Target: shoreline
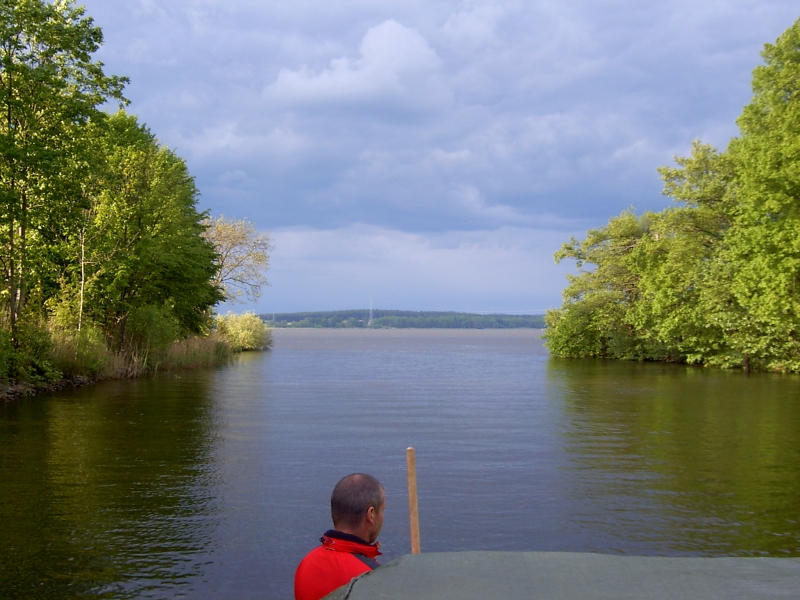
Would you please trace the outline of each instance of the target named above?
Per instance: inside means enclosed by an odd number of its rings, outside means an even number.
[[[9,403],[22,398],[35,396],[40,394],[91,386],[101,382],[139,379],[145,377],[149,377],[164,373],[202,369],[213,369],[229,365],[237,361],[239,356],[247,353],[268,351],[271,347],[264,350],[246,350],[235,352],[227,363],[213,364],[199,363],[195,365],[176,366],[169,368],[159,368],[128,376],[91,377],[79,375],[60,379],[53,382],[36,384],[28,382],[12,383],[0,383],[0,403]]]
[[[288,328],[272,328],[273,335],[280,335],[284,332],[290,331],[307,332],[357,332],[368,334],[395,332],[405,332],[412,333],[426,332],[446,334],[464,334],[468,333],[483,334],[509,334],[516,333],[520,334],[533,333],[540,335],[547,331],[543,328],[427,328],[348,328],[326,327],[292,327]]]
[[[73,377],[60,379],[54,382],[38,384],[28,383],[5,383],[0,386],[0,402],[5,403],[11,402],[22,398],[34,396],[42,393],[53,392],[74,388],[84,387],[96,384],[96,383],[101,380],[79,375]]]

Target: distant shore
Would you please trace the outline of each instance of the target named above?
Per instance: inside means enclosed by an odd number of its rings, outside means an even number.
[[[285,313],[268,313],[259,315],[267,324],[276,329],[289,328],[403,329],[544,329],[544,315],[482,314],[449,311],[414,311],[355,309],[355,310]]]

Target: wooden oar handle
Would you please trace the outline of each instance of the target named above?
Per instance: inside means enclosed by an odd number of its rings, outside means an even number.
[[[409,508],[410,520],[411,542],[411,550],[412,554],[417,554],[421,552],[420,544],[419,521],[417,494],[416,461],[415,456],[415,451],[413,447],[408,447],[406,453],[408,477]]]

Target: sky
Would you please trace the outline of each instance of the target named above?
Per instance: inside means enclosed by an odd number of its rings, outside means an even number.
[[[363,308],[373,305],[385,309],[536,313],[558,306],[572,264],[555,265],[553,255],[564,242],[604,223],[625,209],[658,210],[668,206],[656,169],[688,153],[695,138],[722,148],[737,134],[735,120],[750,97],[750,77],[765,43],[773,41],[800,16],[797,0],[564,0],[558,1],[350,0],[85,0],[86,11],[104,31],[104,43],[97,56],[108,74],[129,76],[129,108],[159,139],[185,159],[201,193],[199,207],[213,215],[248,220],[274,240],[267,286],[258,302],[224,308],[264,313]]]

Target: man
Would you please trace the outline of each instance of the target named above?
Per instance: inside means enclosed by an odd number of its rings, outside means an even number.
[[[375,559],[381,554],[376,540],[382,528],[385,505],[385,492],[379,481],[368,474],[356,473],[342,478],[334,488],[331,498],[331,511],[334,529],[327,531],[321,539],[322,545],[311,551],[300,563],[295,572],[295,600],[319,600],[337,588],[348,583],[354,578],[379,566]]]

